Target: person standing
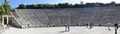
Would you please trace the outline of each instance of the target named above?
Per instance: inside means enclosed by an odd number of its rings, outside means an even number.
[[[66,28],[66,31],[70,31],[70,27],[71,23],[69,22],[67,22],[65,28],[66,26],[65,30]]]
[[[110,25],[109,21],[107,25],[109,32],[111,29],[110,30]]]
[[[116,23],[114,24],[115,28],[115,34],[117,34],[118,24],[119,23]]]
[[[114,25],[116,30],[117,28],[118,30],[118,23],[115,23]]]
[[[67,25],[65,25],[65,31],[67,31]]]
[[[88,29],[88,22],[86,25]]]
[[[90,28],[88,29],[91,29],[93,24],[91,22],[90,24]]]

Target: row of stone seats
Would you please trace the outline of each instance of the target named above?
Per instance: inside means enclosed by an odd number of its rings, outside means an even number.
[[[103,24],[107,24],[109,22],[113,22],[114,23],[120,20],[119,18],[120,16],[119,11],[118,11],[114,8],[97,8],[99,9],[93,8],[82,8],[84,9],[78,8],[72,8],[74,9],[70,8],[71,9],[15,9],[20,12],[16,13],[17,16],[19,16],[19,17],[15,17],[23,24],[29,24],[32,26],[30,27],[35,27],[37,24],[39,28],[39,26],[41,26],[45,27],[50,26],[62,26],[66,24],[67,22],[71,22],[71,25],[81,25],[85,24],[92,23],[95,25],[98,24],[96,25]]]

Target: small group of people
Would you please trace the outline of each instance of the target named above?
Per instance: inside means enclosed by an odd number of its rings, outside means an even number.
[[[92,23],[88,23],[90,24],[86,24],[87,28],[91,29],[92,27]]]
[[[65,31],[70,31],[70,27],[71,23],[69,22],[67,22],[65,26]],[[116,23],[114,24],[115,28],[115,33],[119,27],[118,24],[119,23]],[[93,24],[91,23],[87,24],[86,23],[87,29],[89,25],[89,29],[91,29]],[[107,26],[108,26],[108,30],[110,30],[110,27],[111,23],[108,23]]]
[[[71,23],[69,22],[67,22],[65,26],[65,31],[70,31],[70,27]],[[89,25],[87,24],[86,23],[87,27],[89,26],[89,29],[93,28],[92,27],[92,23],[89,23]]]
[[[118,27],[118,23],[115,23],[114,26],[116,30],[117,30],[119,26]],[[107,24],[108,28],[109,29],[110,29],[111,23],[109,23]]]

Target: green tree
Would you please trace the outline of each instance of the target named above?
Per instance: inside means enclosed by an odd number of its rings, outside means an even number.
[[[37,8],[39,9],[43,8],[43,5],[41,4],[37,4]]]
[[[23,4],[20,4],[18,8],[16,9],[25,9],[27,7]]]
[[[4,10],[3,6],[0,6],[0,18],[1,22],[3,20],[1,19],[3,14],[5,14],[5,10]]]
[[[83,4],[76,4],[75,3],[74,8],[84,8],[85,5]]]
[[[0,15],[5,14],[5,11],[3,6],[0,6]]]
[[[60,8],[71,8],[72,6],[72,4],[66,3],[59,3],[58,6]]]
[[[4,0],[4,1],[3,5],[2,5],[5,11],[5,14],[9,14],[9,13],[11,10],[11,8],[8,2],[6,1],[8,0]]]
[[[46,8],[54,8],[54,6],[50,4],[43,4],[43,7]]]
[[[37,5],[35,4],[33,4],[31,5],[33,9],[37,9]]]
[[[26,8],[29,9],[36,9],[38,7],[34,4],[30,5],[26,5]]]

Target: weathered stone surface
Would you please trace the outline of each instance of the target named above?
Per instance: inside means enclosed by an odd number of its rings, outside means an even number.
[[[113,27],[114,23],[119,23],[120,21],[120,9],[119,11],[120,8],[118,7],[99,7],[97,8],[73,8],[59,9],[15,9],[15,12],[12,12],[17,20],[18,20],[20,25],[22,25],[22,27],[44,27],[59,26],[63,26],[67,23],[66,22],[70,21],[72,26],[85,25],[91,23],[94,25],[100,25],[98,24],[105,25],[109,22],[111,23],[111,27],[112,25]]]

